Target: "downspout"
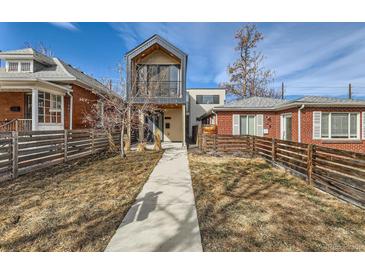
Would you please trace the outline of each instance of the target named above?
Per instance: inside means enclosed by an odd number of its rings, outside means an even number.
[[[298,110],[298,142],[301,143],[301,110],[304,109],[305,105],[303,104]]]
[[[69,123],[69,128],[71,131],[73,127],[72,123],[73,119],[73,95],[69,92],[66,93],[70,96],[70,101],[69,105],[70,103]]]
[[[215,116],[215,124],[218,125],[218,119],[217,121],[218,117],[216,112],[213,111],[215,110],[212,110],[212,114],[216,115]]]

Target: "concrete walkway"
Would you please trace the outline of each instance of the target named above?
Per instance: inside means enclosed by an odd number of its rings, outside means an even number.
[[[107,247],[105,251],[202,251],[200,232],[197,217],[186,148],[182,148],[180,144],[170,144],[159,162],[153,171],[133,205],[130,209],[113,237]]]

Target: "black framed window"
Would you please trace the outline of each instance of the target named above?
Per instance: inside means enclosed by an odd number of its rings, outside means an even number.
[[[137,65],[137,93],[142,94],[163,97],[168,96],[166,97],[174,96],[178,95],[179,91],[179,65],[156,65],[158,64],[144,65]]]
[[[196,98],[196,103],[199,104],[219,104],[219,95],[197,95]]]

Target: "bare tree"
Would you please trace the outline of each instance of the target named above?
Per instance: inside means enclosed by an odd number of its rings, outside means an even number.
[[[25,42],[24,45],[25,47],[29,48],[33,48],[42,54],[43,54],[47,56],[52,57],[54,56],[53,53],[52,49],[44,43],[42,42],[40,42],[36,45],[35,46],[33,45],[29,42]]]
[[[228,72],[230,77],[229,82],[221,84],[229,93],[241,97],[259,96],[272,97],[279,97],[279,94],[269,85],[273,82],[274,71],[264,68],[262,64],[264,57],[261,52],[256,51],[257,44],[263,39],[263,35],[259,32],[254,24],[247,24],[237,31],[234,38],[237,39],[238,43],[235,49],[239,53],[239,57],[233,64],[228,66]]]
[[[106,92],[99,95],[98,101],[91,102],[92,106],[90,111],[84,114],[84,120],[91,126],[99,130],[106,130],[108,133],[116,129],[121,130],[121,139],[120,154],[123,158],[126,157],[125,150],[130,148],[131,136],[130,132],[134,130],[140,130],[142,127],[142,135],[147,125],[145,125],[143,118],[148,115],[152,115],[156,112],[157,108],[149,99],[148,93],[151,88],[146,85],[142,85],[135,76],[132,81],[131,89],[137,92],[132,92],[126,96],[126,89],[125,72],[123,64],[119,64],[118,67],[119,79],[115,85],[112,85],[112,81],[103,79],[103,82],[107,84],[107,85],[111,92]],[[138,149],[144,150],[144,137],[140,135]],[[144,99],[143,103],[137,102],[136,104],[137,98],[142,95]],[[125,131],[129,132],[125,143],[124,136]],[[161,138],[154,138],[158,141]]]

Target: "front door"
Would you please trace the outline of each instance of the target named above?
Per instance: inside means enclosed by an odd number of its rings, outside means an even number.
[[[281,117],[281,122],[282,120],[281,127],[281,139],[286,140],[292,141],[292,115],[290,114],[283,114]]]

